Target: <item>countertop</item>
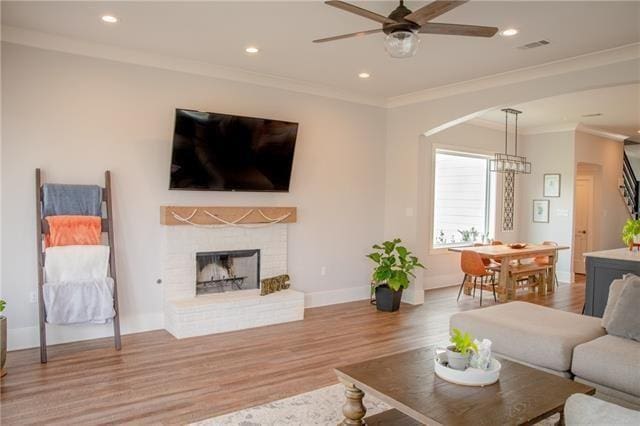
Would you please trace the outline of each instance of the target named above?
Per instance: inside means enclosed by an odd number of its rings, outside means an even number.
[[[609,250],[599,251],[584,253],[583,256],[588,257],[594,257],[610,259],[631,261],[640,262],[640,252],[636,250],[631,251],[627,248],[620,248]]]

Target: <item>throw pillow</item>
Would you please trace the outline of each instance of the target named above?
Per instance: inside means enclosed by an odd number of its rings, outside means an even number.
[[[620,294],[622,290],[627,284],[627,275],[621,279],[617,279],[612,282],[609,288],[607,303],[603,314],[601,323],[602,327],[606,329],[608,328],[613,310],[619,299]]]
[[[640,279],[633,279],[628,281],[620,293],[617,303],[613,309],[607,330],[609,334],[616,336],[640,341]]]

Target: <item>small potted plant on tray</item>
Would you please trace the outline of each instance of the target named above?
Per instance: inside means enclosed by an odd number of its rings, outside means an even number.
[[[399,308],[403,290],[409,287],[410,281],[410,277],[415,277],[412,271],[416,268],[424,268],[416,256],[399,244],[401,243],[401,239],[395,239],[391,241],[386,241],[379,245],[377,244],[372,247],[376,251],[367,255],[376,265],[372,277],[373,282],[372,290],[375,294],[376,306],[378,310],[389,312],[397,311]]]
[[[472,336],[468,333],[462,333],[458,328],[452,328],[453,333],[450,340],[453,344],[447,347],[447,356],[448,366],[456,370],[465,370],[469,364],[471,354],[478,351],[477,345],[475,344]]]
[[[634,245],[640,244],[640,219],[628,219],[623,228],[622,233],[622,239],[624,243],[632,249]]]

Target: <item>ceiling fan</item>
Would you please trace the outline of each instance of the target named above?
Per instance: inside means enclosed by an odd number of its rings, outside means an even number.
[[[419,40],[418,33],[451,35],[481,37],[493,37],[499,28],[482,26],[442,23],[435,23],[431,21],[443,14],[466,3],[469,0],[455,1],[447,1],[441,0],[435,1],[413,12],[404,6],[404,1],[400,0],[399,6],[394,10],[387,17],[343,1],[324,1],[328,5],[364,17],[382,24],[382,28],[363,31],[314,40],[313,43],[320,43],[384,32],[386,34],[385,47],[390,56],[398,58],[412,57],[417,50]]]

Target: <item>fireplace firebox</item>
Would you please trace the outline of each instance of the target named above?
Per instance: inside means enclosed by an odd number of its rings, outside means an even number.
[[[242,290],[255,289],[260,287],[260,249],[244,250],[201,252],[196,253],[196,295],[200,295]]]

